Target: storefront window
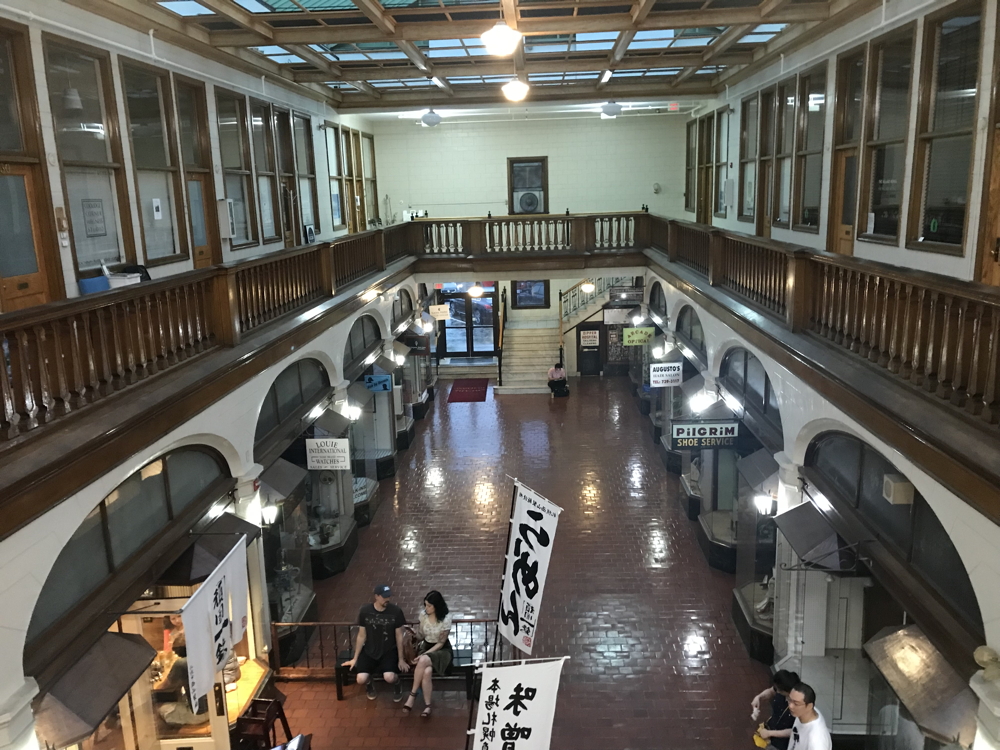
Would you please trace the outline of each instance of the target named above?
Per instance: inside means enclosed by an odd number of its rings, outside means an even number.
[[[262,532],[265,574],[272,623],[300,623],[314,599],[309,543],[308,508],[312,501],[313,485],[306,470],[280,458],[261,475],[261,500],[264,525]]]
[[[685,306],[678,315],[676,327],[676,333],[680,335],[682,342],[689,346],[704,359],[707,357],[707,349],[701,324],[696,312],[689,306]]]
[[[763,448],[737,461],[738,485],[737,512],[737,540],[736,593],[739,598],[744,614],[753,627],[768,634],[774,629],[776,529],[774,517],[778,487],[777,464],[769,451]]]

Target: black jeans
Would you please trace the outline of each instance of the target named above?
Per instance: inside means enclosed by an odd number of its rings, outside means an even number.
[[[567,390],[567,381],[564,379],[560,379],[556,380],[548,380],[548,386],[553,393],[555,393]]]

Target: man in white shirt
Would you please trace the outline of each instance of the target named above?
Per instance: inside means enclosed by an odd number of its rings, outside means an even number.
[[[791,741],[787,750],[832,750],[832,741],[830,733],[823,717],[815,707],[816,696],[812,687],[804,683],[798,683],[790,692],[788,696],[788,705],[789,711],[795,718],[792,730]]]

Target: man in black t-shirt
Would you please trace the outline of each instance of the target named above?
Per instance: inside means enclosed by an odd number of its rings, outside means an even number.
[[[374,591],[374,603],[364,604],[359,613],[359,627],[353,659],[346,662],[342,666],[349,666],[357,672],[357,684],[366,685],[367,696],[370,701],[377,697],[371,675],[381,672],[386,682],[394,685],[394,701],[399,702],[403,696],[398,672],[409,672],[410,666],[402,659],[402,629],[405,623],[405,618],[401,609],[390,601],[391,591],[388,585],[378,585]]]

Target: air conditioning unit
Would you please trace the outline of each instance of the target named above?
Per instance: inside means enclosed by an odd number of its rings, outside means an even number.
[[[525,189],[513,191],[513,205],[510,210],[514,214],[531,214],[544,212],[544,192],[540,189]]]
[[[885,474],[883,480],[883,498],[890,503],[894,505],[912,505],[913,501],[914,487],[903,475],[897,474]]]

